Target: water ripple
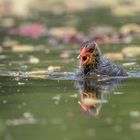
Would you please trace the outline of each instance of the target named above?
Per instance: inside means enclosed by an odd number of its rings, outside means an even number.
[[[123,79],[136,78],[140,78],[140,73],[138,72],[132,73],[128,73],[128,76],[103,76],[99,75],[90,77],[88,76],[80,77],[76,77],[74,72],[52,72],[44,71],[30,72],[14,71],[15,72],[11,71],[13,72],[0,72],[0,76],[3,77],[13,77],[28,78],[44,79],[55,80],[76,80],[87,79],[91,79],[99,81],[104,81],[114,79]]]

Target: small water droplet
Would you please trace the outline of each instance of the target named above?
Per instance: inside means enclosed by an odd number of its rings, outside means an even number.
[[[129,114],[131,117],[135,117],[136,118],[140,116],[140,112],[136,110],[132,111],[131,110]]]
[[[7,100],[3,100],[3,102],[2,100],[3,104],[7,104]]]
[[[26,83],[20,82],[18,82],[18,85],[24,85]]]
[[[17,92],[20,92],[20,89],[17,89]]]
[[[17,108],[20,109],[23,107],[20,105],[18,105]]]
[[[58,100],[59,101],[61,97],[59,96],[61,95],[55,95],[57,96],[53,96],[52,99],[54,100]]]
[[[23,101],[22,106],[27,106],[27,104],[28,103],[24,102]]]
[[[136,122],[138,123],[132,123],[130,127],[132,128],[130,129],[136,130],[140,130],[140,123]]]
[[[118,95],[125,94],[122,92],[113,92],[113,94]]]
[[[26,112],[22,114],[24,115],[23,116],[26,118],[32,118],[33,116],[30,112]]]
[[[71,95],[70,96],[70,97],[75,98],[79,97],[78,96],[78,94],[73,94]]]

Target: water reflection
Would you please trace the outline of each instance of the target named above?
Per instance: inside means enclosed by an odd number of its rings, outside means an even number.
[[[76,86],[79,90],[80,95],[80,99],[79,103],[82,109],[87,115],[95,117],[99,115],[101,108],[103,103],[107,103],[108,101],[108,94],[115,90],[121,83],[122,80],[117,78],[118,79],[111,79],[98,81],[96,78],[96,80],[90,79],[81,79],[76,81]]]

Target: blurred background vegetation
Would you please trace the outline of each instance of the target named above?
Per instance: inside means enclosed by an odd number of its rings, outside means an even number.
[[[113,139],[118,140],[139,140],[140,134],[140,116],[139,101],[140,97],[139,90],[139,77],[140,63],[140,0],[54,0],[0,0],[0,139],[5,140],[42,140],[46,139],[53,140],[80,140],[91,139],[102,140],[100,139],[111,140]],[[79,52],[80,43],[87,39],[93,39],[98,43],[104,55],[114,61],[123,65],[127,72],[134,73],[134,78],[129,78],[124,80],[124,84],[114,92],[108,90],[112,89],[112,85],[97,85],[97,88],[105,89],[107,98],[110,92],[111,92],[108,103],[104,104],[98,118],[90,119],[84,116],[77,101],[80,100],[79,92],[75,86],[74,72],[77,67],[77,56]],[[52,72],[50,76],[47,72]]]
[[[3,15],[14,15],[19,16],[23,15],[24,16],[30,14],[28,13],[32,13],[32,10],[45,11],[50,11],[57,14],[68,12],[70,13],[78,11],[80,11],[88,9],[105,8],[109,8],[112,14],[113,14],[117,16],[133,16],[137,14],[138,15],[140,11],[139,5],[140,7],[140,2],[139,0],[135,0],[131,1],[132,0],[118,0],[114,1],[110,0],[99,0],[101,1],[95,0],[70,0],[72,1],[64,0],[40,0],[42,1],[36,0],[26,0],[22,1],[14,0],[0,0],[0,14]],[[8,13],[7,11],[8,9]]]

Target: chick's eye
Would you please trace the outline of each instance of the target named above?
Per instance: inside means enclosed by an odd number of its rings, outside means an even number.
[[[91,54],[94,50],[94,48],[89,48],[88,52],[89,51]]]

